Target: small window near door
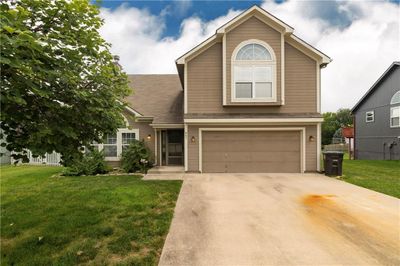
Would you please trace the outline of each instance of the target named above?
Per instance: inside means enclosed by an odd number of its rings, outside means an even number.
[[[374,122],[374,111],[367,111],[366,114],[366,121],[367,123],[372,122]]]

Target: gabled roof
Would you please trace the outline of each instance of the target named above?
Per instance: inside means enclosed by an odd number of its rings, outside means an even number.
[[[351,110],[352,113],[354,113],[369,96],[375,91],[379,84],[386,79],[386,78],[392,71],[395,67],[400,66],[400,61],[394,61],[390,66],[378,79],[372,86],[364,95],[356,104]]]
[[[139,119],[141,115],[148,118],[153,117],[153,123],[162,124],[172,124],[183,123],[183,91],[177,74],[164,74],[160,75],[156,74],[147,75],[144,74],[140,75],[127,75],[133,90],[132,94],[124,99],[130,109],[139,114]]]
[[[217,29],[215,34],[204,41],[177,59],[176,62],[179,72],[179,65],[183,65],[186,59],[196,53],[206,49],[210,46],[216,42],[221,40],[223,35],[242,20],[246,20],[246,18],[252,16],[256,16],[264,22],[283,34],[288,37],[289,41],[293,43],[298,48],[299,46],[320,57],[321,57],[321,64],[325,65],[333,61],[328,56],[309,44],[293,34],[294,29],[290,26],[274,16],[262,8],[256,5],[253,6],[237,16]]]

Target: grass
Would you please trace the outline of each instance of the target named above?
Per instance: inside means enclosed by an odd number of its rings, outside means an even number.
[[[143,181],[137,176],[67,177],[51,177],[62,169],[58,167],[33,166],[7,166],[1,168],[1,265],[73,265],[77,264],[100,265],[156,265],[158,261],[171,221],[175,205],[181,185],[181,181]]]
[[[400,161],[391,161],[369,160],[351,160],[345,159],[343,163],[343,175],[341,179],[347,182],[392,196],[400,198]]]

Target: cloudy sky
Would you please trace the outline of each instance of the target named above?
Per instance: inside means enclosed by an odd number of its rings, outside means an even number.
[[[102,1],[101,16],[106,21],[101,30],[102,36],[112,44],[112,52],[120,56],[120,63],[128,74],[139,73],[143,74],[154,73],[177,73],[174,60],[213,34],[217,28],[241,12],[255,4],[259,5],[288,24],[295,28],[295,34],[330,56],[334,60],[322,72],[322,111],[334,111],[345,106],[351,108],[389,66],[394,61],[400,60],[400,5],[398,0],[389,2],[379,1],[273,1],[167,1]]]

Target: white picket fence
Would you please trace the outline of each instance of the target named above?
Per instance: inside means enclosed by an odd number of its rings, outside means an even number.
[[[33,157],[31,151],[28,151],[28,153],[29,163],[26,164],[39,165],[47,165],[60,166],[61,156],[59,153],[54,152],[50,153],[46,153],[45,156]],[[12,159],[10,163],[14,163],[16,161]]]

